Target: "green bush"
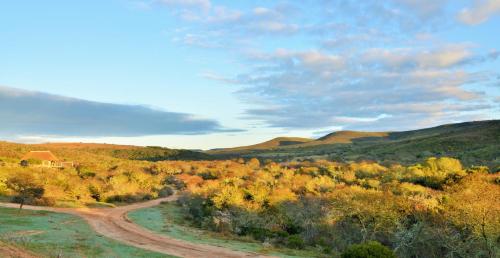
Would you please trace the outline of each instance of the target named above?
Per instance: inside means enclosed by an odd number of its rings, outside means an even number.
[[[345,250],[342,254],[341,258],[396,258],[396,257],[392,250],[378,242],[374,241],[370,241],[365,243],[352,245]]]
[[[305,246],[304,240],[299,236],[301,235],[292,235],[287,238],[287,246],[294,249],[303,249]]]
[[[174,190],[170,187],[168,186],[166,186],[162,188],[158,193],[158,197],[167,197],[172,195],[173,193],[174,195]]]

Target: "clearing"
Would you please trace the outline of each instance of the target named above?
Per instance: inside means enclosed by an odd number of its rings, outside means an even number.
[[[127,213],[134,210],[156,206],[165,201],[172,201],[176,200],[177,196],[169,196],[171,197],[162,198],[145,202],[114,208],[59,208],[32,206],[26,205],[24,209],[35,210],[42,214],[46,211],[65,213],[79,216],[86,220],[92,228],[98,233],[126,244],[159,253],[183,257],[217,257],[221,258],[244,257],[266,257],[257,253],[232,250],[227,248],[202,244],[197,244],[180,240],[164,235],[160,235],[143,228],[131,222],[126,216]],[[37,245],[44,245],[44,239],[57,238],[52,241],[66,239],[71,236],[63,236],[55,234],[47,234],[41,238],[39,233],[31,236],[37,238],[37,240],[27,244]],[[15,224],[18,219],[13,213],[18,211],[10,210],[11,215],[6,217],[2,224]],[[38,223],[33,223],[27,226],[28,230],[37,230]],[[0,206],[12,208],[16,208],[18,204],[3,203]],[[61,230],[68,228],[61,223],[55,223],[54,227]],[[86,232],[81,236],[96,235],[92,232]],[[2,230],[7,233],[14,230],[2,227]],[[52,216],[69,216],[66,214],[56,214]],[[28,216],[27,218],[33,219],[37,216]],[[92,244],[81,249],[88,249]],[[0,212],[1,215],[6,212]],[[76,244],[84,244],[79,242]]]

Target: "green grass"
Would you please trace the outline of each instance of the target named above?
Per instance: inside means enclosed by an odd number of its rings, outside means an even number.
[[[165,203],[155,207],[133,211],[128,214],[129,219],[135,223],[155,232],[186,241],[194,243],[206,244],[215,246],[219,246],[234,250],[262,253],[283,257],[320,257],[319,252],[311,251],[266,247],[262,244],[252,239],[234,236],[229,236],[200,229],[190,226],[188,221],[185,221],[181,208],[173,203]]]
[[[120,257],[149,257],[153,258],[158,257],[173,257],[149,251],[126,245],[116,241],[99,235],[91,229],[89,225],[83,220],[75,216],[65,214],[42,211],[34,211],[24,210],[19,214],[17,209],[0,208],[0,242],[7,242],[41,255],[45,257]]]

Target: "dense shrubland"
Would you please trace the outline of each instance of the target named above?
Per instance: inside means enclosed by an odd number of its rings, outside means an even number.
[[[155,162],[132,160],[108,156],[87,154],[80,157],[78,164],[75,168],[53,169],[20,166],[14,157],[0,158],[0,195],[18,198],[20,194],[8,184],[12,178],[29,177],[32,183],[43,188],[43,197],[26,200],[35,204],[60,205],[76,205],[98,202],[133,202],[172,194],[172,189],[178,189],[182,193],[178,203],[194,226],[229,234],[248,236],[271,245],[302,249],[315,249],[329,256],[345,253],[344,257],[373,248],[385,253],[383,246],[389,247],[399,257],[495,257],[499,253],[500,231],[500,181],[498,173],[490,173],[486,167],[463,168],[459,161],[451,158],[431,158],[420,164],[405,166],[395,164],[383,165],[371,162],[343,163],[325,161],[281,163],[261,162],[257,159],[216,161],[163,161]]]
[[[176,176],[186,184],[186,190],[179,202],[192,222],[197,226],[216,231],[250,236],[265,243],[300,249],[308,247],[317,249],[328,254],[341,253],[353,244],[377,241],[391,248],[399,257],[495,257],[499,253],[500,221],[500,187],[497,174],[489,174],[486,167],[463,168],[459,161],[451,158],[430,158],[425,163],[407,167],[396,165],[387,167],[367,162],[344,164],[324,161],[280,164],[270,163],[260,167],[255,159],[243,165],[232,162],[218,164],[219,168],[208,168]],[[207,174],[211,175],[209,179],[203,179]]]

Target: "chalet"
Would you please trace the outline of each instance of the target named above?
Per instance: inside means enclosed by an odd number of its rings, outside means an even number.
[[[23,163],[29,164],[29,161],[32,160],[40,161],[42,167],[54,168],[69,167],[73,167],[73,162],[67,162],[61,161],[50,151],[31,151],[25,155],[21,160],[22,164]]]

